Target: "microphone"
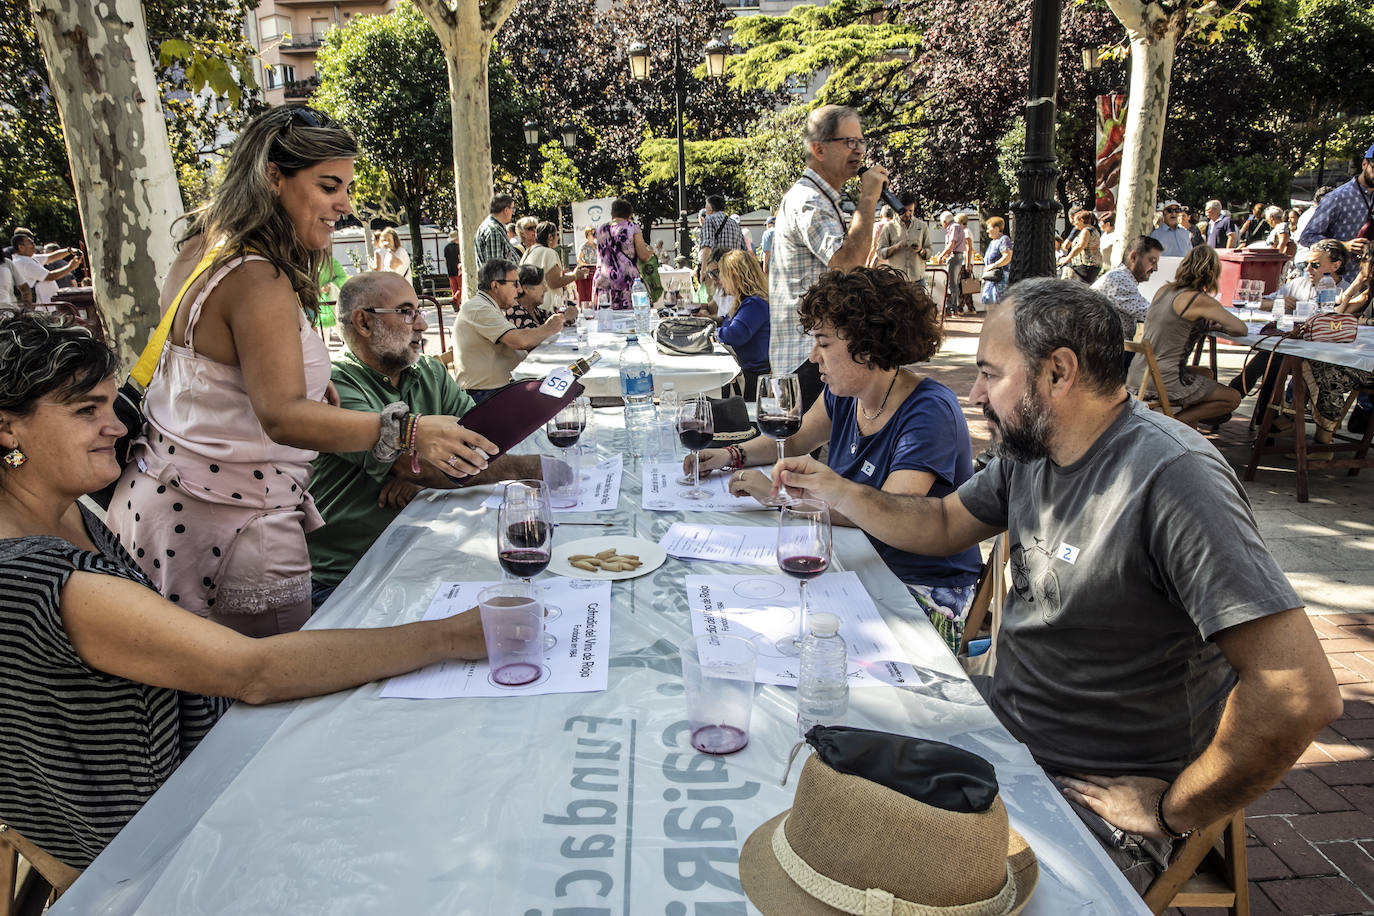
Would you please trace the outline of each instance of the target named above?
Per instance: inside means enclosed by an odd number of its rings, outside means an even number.
[[[885,180],[880,193],[883,202],[899,213],[904,209],[903,205],[890,189],[888,184]],[[869,166],[861,166],[858,170],[857,175],[862,176],[868,170]]]

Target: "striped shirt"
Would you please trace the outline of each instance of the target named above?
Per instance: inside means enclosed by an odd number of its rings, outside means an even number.
[[[5,766],[0,769],[0,819],[72,867],[85,867],[141,808],[208,731],[229,702],[145,685],[94,670],[80,660],[62,625],[59,594],[73,571],[115,576],[153,587],[106,527],[83,507],[86,528],[99,553],[89,553],[53,535],[0,540],[0,669],[5,672],[5,689],[0,694],[0,745],[5,751]]]
[[[842,216],[842,196],[815,171],[807,167],[802,176],[784,196],[777,212],[769,272],[770,332],[770,362],[773,372],[786,373],[799,367],[808,359],[812,338],[801,329],[796,309],[801,298],[828,268],[830,260],[843,244],[847,228]]]
[[[1314,214],[1303,228],[1298,241],[1303,246],[1309,248],[1318,241],[1325,238],[1333,238],[1343,242],[1353,239],[1362,229],[1371,210],[1371,200],[1356,176],[1328,193],[1315,208]],[[1359,262],[1351,257],[1342,273],[1342,278],[1352,282],[1359,269]]]

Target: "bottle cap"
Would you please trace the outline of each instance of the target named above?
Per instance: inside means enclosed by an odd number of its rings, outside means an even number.
[[[819,636],[834,636],[838,631],[839,623],[837,615],[823,612],[817,612],[809,614],[810,627],[813,634]]]
[[[637,342],[637,334],[628,334],[627,337],[627,343],[633,343]]]

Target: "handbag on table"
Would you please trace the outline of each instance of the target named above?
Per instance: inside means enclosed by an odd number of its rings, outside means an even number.
[[[1343,343],[1353,343],[1357,338],[1357,321],[1354,315],[1332,312],[1324,312],[1312,316],[1304,324],[1302,330],[1302,338],[1309,341]]]
[[[709,318],[685,316],[662,319],[654,333],[655,341],[662,352],[683,355],[708,354],[714,352],[715,323]]]

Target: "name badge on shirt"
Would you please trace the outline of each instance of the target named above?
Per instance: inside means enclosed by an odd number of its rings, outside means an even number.
[[[1071,545],[1066,542],[1061,542],[1056,555],[1058,558],[1071,564],[1075,564],[1080,550],[1078,547]]]
[[[861,468],[864,475],[870,477],[874,474],[875,468],[870,461],[864,461]]]

